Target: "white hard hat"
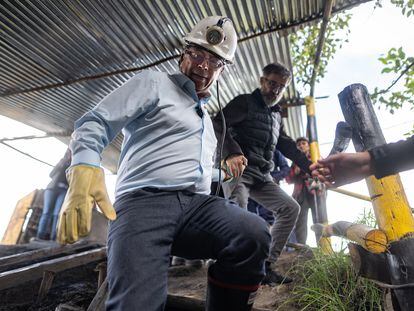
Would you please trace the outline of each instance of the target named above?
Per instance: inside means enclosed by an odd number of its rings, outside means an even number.
[[[229,18],[222,16],[210,16],[199,21],[187,35],[183,38],[186,43],[198,45],[211,52],[219,56],[232,64],[237,45],[237,35],[232,22]]]

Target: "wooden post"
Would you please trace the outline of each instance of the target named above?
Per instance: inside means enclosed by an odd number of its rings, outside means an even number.
[[[366,201],[371,202],[371,198],[365,195],[360,194],[358,193],[352,192],[348,190],[339,188],[329,188],[328,190],[339,193],[356,198],[362,200]]]
[[[98,272],[98,289],[99,289],[106,278],[107,272],[107,263],[106,261],[98,264],[96,268],[93,270]]]
[[[52,285],[54,279],[55,273],[56,272],[50,271],[44,271],[42,281],[39,290],[37,298],[36,303],[38,303],[44,299],[48,293]]]
[[[320,153],[319,149],[317,132],[315,112],[315,106],[314,97],[308,96],[304,98],[306,107],[308,119],[307,124],[309,139],[311,162],[317,162],[318,159],[320,159]],[[326,224],[328,223],[328,219],[326,207],[326,197],[325,192],[323,195],[318,198],[315,194],[315,200],[316,222],[319,223]],[[327,237],[322,237],[315,233],[318,244],[321,248],[323,252],[328,254],[333,252],[330,239]]]
[[[107,298],[108,294],[108,282],[106,278],[105,279],[102,283],[93,299],[88,308],[87,311],[104,311],[105,309],[105,302]]]
[[[373,176],[366,179],[374,210],[379,227],[386,235],[390,243],[390,255],[387,257],[391,275],[392,284],[399,285],[406,284],[414,282],[414,240],[414,220],[400,179],[398,175],[393,175],[378,180]],[[356,151],[364,151],[369,149],[386,143],[381,128],[377,119],[367,90],[365,86],[361,84],[354,84],[345,88],[338,96],[345,119],[353,129],[353,141]],[[408,288],[395,290],[395,293],[401,310],[411,310],[414,303],[414,288],[406,287]]]

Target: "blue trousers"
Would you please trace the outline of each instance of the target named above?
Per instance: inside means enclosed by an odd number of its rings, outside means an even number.
[[[209,275],[220,282],[237,286],[258,285],[264,276],[264,260],[268,256],[270,237],[266,224],[260,217],[240,208],[234,203],[219,197],[191,193],[186,191],[162,191],[154,189],[142,189],[122,197],[114,203],[118,218],[110,224],[108,239],[108,271],[109,293],[106,310],[133,310],[160,311],[164,310],[167,294],[167,276],[170,255],[194,259],[217,259],[209,269]]]
[[[67,190],[63,188],[54,188],[52,189],[46,189],[44,192],[44,205],[41,217],[39,221],[38,229],[37,233],[37,237],[41,239],[48,240],[46,239],[55,240],[56,238],[56,228],[60,210],[64,200]]]

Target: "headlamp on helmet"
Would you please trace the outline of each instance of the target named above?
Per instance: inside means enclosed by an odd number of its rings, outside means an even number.
[[[201,47],[210,52],[224,59],[228,64],[233,62],[237,44],[237,35],[232,22],[229,18],[222,16],[210,16],[199,21],[193,28],[183,39],[187,45],[192,44]]]
[[[223,24],[227,21],[231,21],[227,18],[221,18],[216,25],[209,27],[208,28],[206,32],[206,40],[209,44],[213,45],[217,45],[222,43],[225,39],[225,34],[223,28]]]

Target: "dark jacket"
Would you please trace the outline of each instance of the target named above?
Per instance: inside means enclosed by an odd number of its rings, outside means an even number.
[[[62,188],[67,189],[68,187],[68,183],[66,177],[66,169],[70,166],[71,162],[71,154],[69,150],[68,148],[64,156],[56,165],[52,170],[48,176],[52,179],[51,182],[47,185],[47,189]]]
[[[405,141],[401,141],[394,143],[387,144],[382,146],[376,147],[369,150],[373,163],[374,173],[376,178],[381,178],[390,175],[395,174],[402,171],[414,168],[414,136],[412,136]]]
[[[235,97],[223,110],[226,121],[227,130],[223,149],[222,160],[231,155],[243,154],[248,160],[248,165],[243,173],[248,175],[261,182],[271,180],[270,172],[273,170],[274,166],[272,159],[275,148],[277,149],[286,157],[297,163],[302,170],[309,173],[309,165],[312,163],[297,149],[296,144],[284,131],[280,111],[280,107],[276,105],[270,108],[265,104],[259,89],[257,89],[251,94],[245,94]],[[222,130],[222,125],[219,113],[214,119],[213,122],[217,138],[220,139]]]

